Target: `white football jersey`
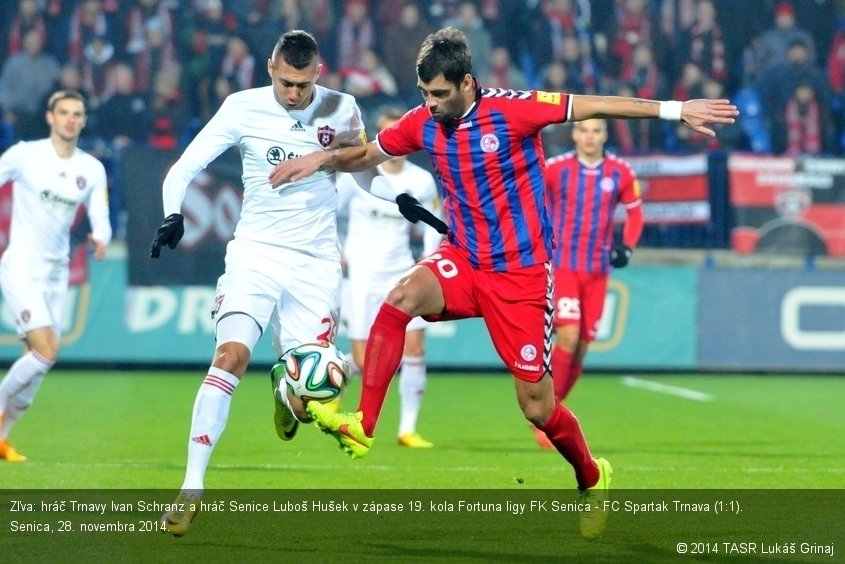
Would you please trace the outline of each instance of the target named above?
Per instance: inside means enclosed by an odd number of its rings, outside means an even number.
[[[414,264],[410,243],[411,229],[415,227],[401,215],[396,204],[373,196],[358,186],[350,174],[342,173],[338,175],[339,209],[348,208],[348,223],[344,252],[350,277],[358,275],[377,277],[406,270]],[[395,174],[386,173],[382,167],[378,168],[397,193],[407,192],[414,197],[426,208],[433,211],[437,193],[434,177],[424,169],[406,160],[401,170]],[[428,254],[436,248],[442,238],[435,230],[420,222],[419,227],[424,230],[424,253]]]
[[[4,261],[12,260],[25,262],[30,265],[46,262],[57,264],[68,264],[70,251],[69,245],[70,233],[79,205],[85,203],[92,228],[93,236],[106,244],[110,242],[112,233],[109,218],[107,183],[105,170],[101,162],[78,148],[70,158],[60,158],[48,137],[37,141],[20,142],[8,149],[0,158],[0,185],[13,180],[12,215],[9,244],[3,256]]]
[[[167,174],[163,187],[163,207],[165,216],[180,212],[187,187],[197,173],[231,146],[238,146],[242,160],[244,193],[241,214],[233,236],[237,239],[292,250],[323,258],[338,258],[336,218],[337,196],[334,171],[318,171],[309,177],[273,188],[267,178],[275,165],[284,160],[337,146],[338,141],[362,136],[364,128],[359,109],[353,97],[316,85],[314,100],[303,110],[289,111],[277,102],[271,86],[250,89],[230,94],[218,111],[198,134]]]

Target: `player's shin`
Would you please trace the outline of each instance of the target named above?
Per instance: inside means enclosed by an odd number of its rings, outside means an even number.
[[[362,375],[362,394],[358,409],[363,412],[362,426],[367,436],[372,437],[390,383],[398,369],[403,355],[406,327],[412,318],[394,306],[383,303],[370,331],[365,356],[365,364]]]
[[[227,423],[233,393],[240,380],[236,376],[212,365],[197,394],[194,406],[188,450],[188,459],[185,479],[181,490],[203,490],[204,475],[214,448]]]
[[[599,477],[598,469],[591,455],[579,423],[573,413],[559,403],[555,403],[551,416],[541,428],[561,455],[573,466],[579,489],[586,489],[595,485]]]

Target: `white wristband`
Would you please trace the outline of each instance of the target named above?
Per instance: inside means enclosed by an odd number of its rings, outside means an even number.
[[[664,120],[681,121],[683,101],[662,101],[659,105],[659,118]]]

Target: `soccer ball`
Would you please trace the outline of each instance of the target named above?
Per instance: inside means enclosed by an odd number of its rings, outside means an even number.
[[[349,370],[347,361],[334,344],[323,341],[303,344],[296,347],[289,352],[285,364],[285,382],[288,389],[296,396],[305,401],[315,400],[321,402],[328,402],[339,396],[346,382]]]

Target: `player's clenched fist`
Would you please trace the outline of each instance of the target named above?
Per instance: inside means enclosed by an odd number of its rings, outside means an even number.
[[[424,208],[416,198],[406,193],[402,193],[397,196],[395,200],[398,206],[400,213],[409,221],[413,223],[420,221],[432,227],[441,234],[448,234],[448,229],[445,223],[428,210]]]
[[[165,245],[172,249],[176,247],[184,234],[184,220],[181,214],[175,213],[168,216],[157,230],[152,243],[150,254],[151,258],[159,258],[161,247]]]

